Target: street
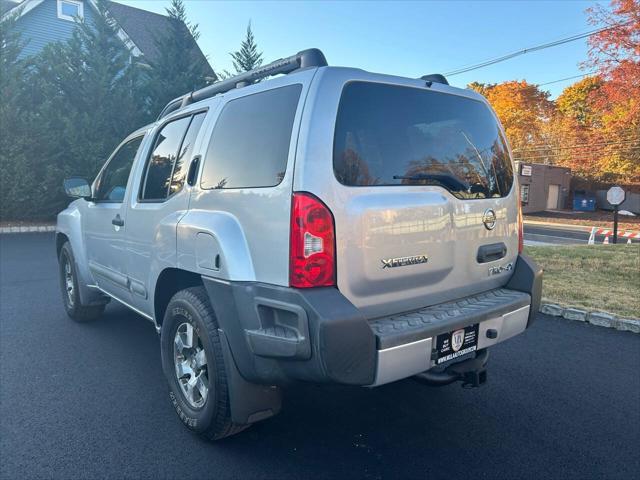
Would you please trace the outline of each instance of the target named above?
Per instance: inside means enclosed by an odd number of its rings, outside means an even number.
[[[545,245],[554,244],[559,245],[582,244],[587,244],[590,236],[591,228],[583,226],[561,225],[533,223],[524,222],[524,234],[525,244],[532,245]],[[601,235],[595,235],[595,243],[602,244],[604,240],[605,236]],[[627,239],[619,237],[617,243],[627,243]],[[638,243],[640,239],[632,239],[632,243]],[[613,242],[613,236],[609,235],[609,241]],[[625,230],[621,229],[618,234],[621,235]]]
[[[216,445],[203,442],[183,427],[170,404],[161,369],[158,338],[151,323],[112,301],[102,318],[90,324],[76,324],[65,315],[60,298],[53,234],[0,234],[0,477],[8,478],[312,478],[634,478],[640,470],[640,335],[539,315],[531,330],[492,349],[487,385],[470,391],[455,385],[433,389],[408,380],[373,389],[301,385],[287,389],[281,414]],[[528,234],[545,235],[538,229],[526,229]]]

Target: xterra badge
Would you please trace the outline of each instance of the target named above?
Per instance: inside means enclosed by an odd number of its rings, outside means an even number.
[[[419,264],[423,264],[428,262],[428,257],[425,255],[418,255],[414,256],[400,257],[397,258],[381,259],[382,265],[382,269],[398,267]]]

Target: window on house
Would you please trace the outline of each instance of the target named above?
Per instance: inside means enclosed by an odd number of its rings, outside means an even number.
[[[83,2],[75,0],[57,0],[57,12],[58,18],[70,21],[74,21],[78,18],[83,19]]]
[[[229,101],[222,111],[216,123],[206,156],[202,175],[201,186],[206,189],[220,189],[262,187],[275,186],[282,181],[286,169],[294,120],[302,87],[298,83],[250,95]]]
[[[521,185],[520,190],[520,194],[521,202],[524,206],[528,204],[529,197],[529,193],[530,185]]]

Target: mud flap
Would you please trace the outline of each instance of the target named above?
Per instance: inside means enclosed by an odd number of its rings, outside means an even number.
[[[275,386],[261,385],[248,382],[240,375],[234,360],[224,331],[218,330],[222,346],[229,390],[229,395],[232,421],[237,424],[244,425],[254,423],[276,415],[280,411],[282,398],[281,389]]]

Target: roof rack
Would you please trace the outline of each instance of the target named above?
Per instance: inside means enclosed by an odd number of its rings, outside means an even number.
[[[169,102],[163,109],[158,117],[160,119],[171,113],[192,103],[212,97],[218,94],[226,92],[236,88],[240,88],[251,84],[257,80],[278,74],[287,74],[297,70],[312,67],[318,67],[327,66],[327,62],[323,53],[319,49],[314,48],[303,50],[292,56],[280,59],[265,65],[213,84],[198,90],[183,95]]]
[[[438,83],[449,85],[449,84],[445,76],[441,74],[429,74],[421,77],[421,79],[426,81],[428,84],[429,87],[433,82]]]

